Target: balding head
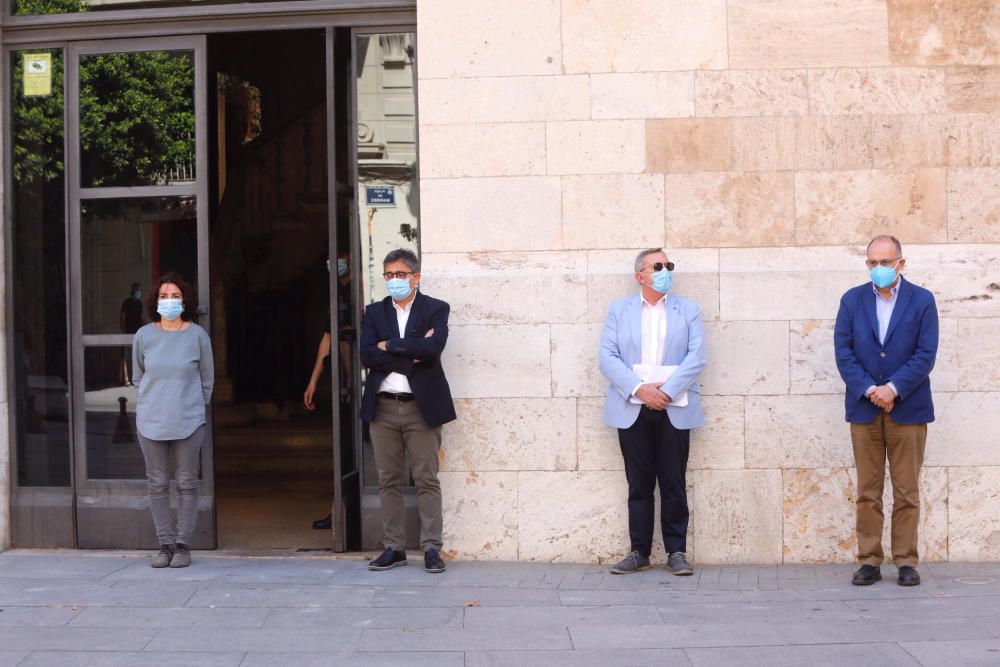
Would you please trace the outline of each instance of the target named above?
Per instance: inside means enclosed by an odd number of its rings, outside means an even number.
[[[870,258],[874,247],[878,248],[879,254],[882,254],[884,250],[894,251],[896,257],[902,257],[902,252],[901,243],[896,237],[889,235],[880,235],[873,238],[870,242],[867,249],[867,253]]]

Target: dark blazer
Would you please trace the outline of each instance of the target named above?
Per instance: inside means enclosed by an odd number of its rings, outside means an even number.
[[[846,420],[855,423],[870,423],[881,411],[864,395],[870,386],[893,382],[898,392],[890,418],[899,424],[917,424],[935,421],[929,376],[934,365],[938,346],[939,324],[935,301],[931,292],[901,278],[897,296],[884,343],[879,342],[875,298],[871,282],[850,289],[842,298],[835,325],[834,340],[837,366],[846,385]]]
[[[361,359],[368,372],[361,404],[361,418],[367,422],[375,421],[377,393],[382,382],[390,372],[397,372],[407,377],[419,411],[428,426],[435,427],[454,420],[456,417],[449,386],[439,359],[448,339],[448,320],[450,309],[448,303],[425,295],[418,291],[414,298],[407,324],[407,331],[400,335],[396,313],[390,296],[366,307],[362,322],[361,341]],[[379,350],[377,344],[381,341],[387,341],[387,351]],[[432,337],[424,337],[430,328],[435,331]]]

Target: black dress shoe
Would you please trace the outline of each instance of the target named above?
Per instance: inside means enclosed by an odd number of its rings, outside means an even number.
[[[920,578],[919,574],[913,566],[900,566],[898,573],[898,585],[903,586],[916,586],[920,584]]]
[[[407,565],[407,558],[405,552],[395,550],[391,547],[387,547],[378,558],[369,562],[368,569],[375,571],[383,571]]]
[[[852,580],[852,584],[858,586],[866,586],[871,585],[882,578],[879,567],[864,564],[854,574]]]
[[[312,522],[312,528],[318,530],[327,530],[331,528],[332,524],[332,514],[328,514],[327,516],[322,519],[316,520]]]

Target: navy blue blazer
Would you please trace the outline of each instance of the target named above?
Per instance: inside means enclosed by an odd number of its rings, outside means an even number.
[[[917,424],[935,421],[929,376],[934,365],[938,346],[939,324],[935,300],[931,292],[901,278],[896,302],[889,324],[884,343],[879,342],[875,298],[871,281],[851,289],[842,297],[835,325],[834,340],[837,366],[846,385],[845,404],[847,421],[854,423],[870,423],[881,411],[864,395],[870,386],[892,382],[898,392],[890,417],[899,424]]]
[[[360,417],[367,422],[375,421],[377,393],[382,382],[391,371],[407,376],[419,412],[428,426],[435,427],[454,420],[456,416],[450,389],[439,359],[448,339],[448,320],[450,308],[446,302],[429,297],[418,291],[413,301],[405,332],[401,336],[391,296],[367,306],[362,320],[360,349],[362,362],[368,371],[361,407]],[[380,341],[387,341],[387,351],[380,350],[377,346]],[[424,337],[431,328],[435,333],[430,337]]]

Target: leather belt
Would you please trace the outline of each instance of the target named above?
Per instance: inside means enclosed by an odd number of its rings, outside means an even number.
[[[377,393],[379,397],[402,402],[414,401],[414,395],[411,393],[394,393],[381,391]]]

